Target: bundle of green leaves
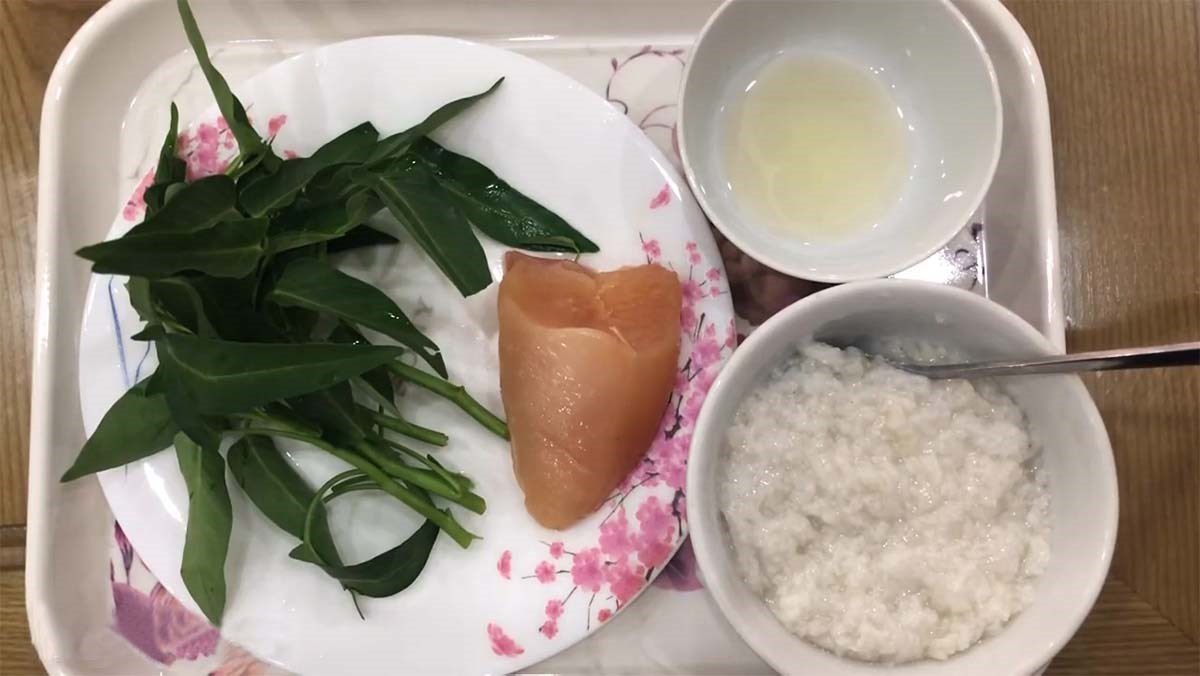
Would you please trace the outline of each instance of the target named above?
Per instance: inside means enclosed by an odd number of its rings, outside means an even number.
[[[62,479],[68,481],[144,458],[173,445],[188,488],[189,510],[181,573],[188,590],[210,621],[219,625],[225,604],[225,562],[233,516],[225,480],[226,466],[246,495],[270,521],[299,540],[291,557],[320,567],[353,594],[382,598],[406,589],[423,570],[440,530],[464,548],[475,538],[441,502],[482,514],[487,506],[470,479],[396,439],[397,435],[433,447],[447,445],[448,435],[404,419],[396,405],[395,379],[439,394],[496,435],[507,438],[507,425],[449,379],[441,351],[384,292],[337,269],[330,255],[358,247],[395,244],[397,240],[366,222],[385,208],[464,296],[479,292],[493,281],[475,229],[504,244],[527,250],[593,252],[598,248],[557,215],[508,185],[482,164],[441,147],[427,134],[500,87],[503,77],[485,92],[445,104],[413,128],[382,138],[369,122],[350,129],[305,158],[281,159],[251,125],[244,108],[211,62],[187,0],[176,0],[183,26],[221,112],[238,144],[238,155],[224,174],[187,182],[184,162],[175,155],[179,113],[173,105],[153,182],[145,192],[146,218],[122,237],[80,249],[79,255],[93,262],[93,272],[128,276],[128,297],[146,326],[134,338],[153,342],[160,365],[113,404]],[[349,566],[339,557],[326,516],[326,504],[339,495],[366,490],[385,492],[425,518],[425,524],[399,545],[367,561]],[[274,445],[273,437],[301,440],[344,461],[350,468],[314,491]],[[384,335],[396,344],[370,344],[361,329]],[[404,354],[416,355],[432,372],[401,360]],[[233,442],[223,458],[222,439]]]

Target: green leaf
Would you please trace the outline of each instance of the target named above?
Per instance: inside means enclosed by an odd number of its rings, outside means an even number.
[[[352,390],[348,382],[343,382],[330,387],[303,396],[290,399],[288,403],[296,412],[320,425],[326,438],[336,443],[347,444],[362,439],[370,428],[370,422],[362,416],[360,407],[354,402]]]
[[[351,164],[327,167],[316,174],[306,186],[303,193],[304,199],[313,204],[323,204],[346,199],[357,190],[362,190],[354,185],[350,178],[353,171],[360,166]]]
[[[178,186],[177,190],[158,212],[130,230],[125,236],[137,236],[154,233],[194,233],[208,229],[222,222],[242,218],[236,208],[237,188],[232,179],[223,175],[214,175],[187,184],[171,183],[171,187]]]
[[[272,436],[280,436],[300,439],[308,437],[320,438],[323,430],[317,425],[300,417],[299,413],[283,403],[272,403],[264,406],[262,410],[238,415],[240,419],[252,421],[254,430],[260,431]]]
[[[320,321],[319,313],[301,308],[285,308],[274,305],[270,305],[264,309],[275,317],[277,326],[284,327],[284,332],[289,336],[289,342],[319,342],[313,331]]]
[[[187,485],[189,505],[181,570],[181,577],[190,594],[211,624],[219,627],[225,606],[226,586],[224,569],[232,525],[232,509],[225,480],[225,464],[220,454],[213,450],[203,450],[182,433],[175,437],[176,454],[179,466]]]
[[[491,94],[505,81],[502,76],[490,87],[482,93],[458,99],[444,105],[436,110],[421,122],[408,129],[380,140],[367,159],[367,164],[376,166],[401,156],[418,140],[434,131],[443,124],[466,110],[480,100]]]
[[[178,134],[178,110],[175,104],[171,102],[169,127],[159,153],[159,158],[152,184],[144,191],[144,199],[146,206],[146,218],[151,217],[165,205],[167,186],[185,181],[186,177],[186,163],[177,156],[176,145]]]
[[[393,245],[399,242],[397,238],[385,232],[365,224],[354,228],[344,235],[328,242],[327,253],[331,255],[361,248],[383,245]]]
[[[177,365],[170,378],[191,400],[201,413],[236,413],[271,402],[298,396],[323,389],[395,359],[404,351],[401,347],[340,345],[318,343],[302,344],[240,343],[173,334],[157,343],[161,362],[164,354]]]
[[[160,339],[166,336],[167,332],[162,324],[147,324],[143,329],[130,336],[130,340],[145,342],[152,342]]]
[[[319,172],[328,167],[348,163],[362,163],[375,146],[379,134],[368,121],[345,132],[320,148],[310,157],[285,160],[276,172],[247,186],[241,193],[240,200],[242,207],[252,216],[261,216],[289,205],[312,178]]]
[[[268,320],[267,316],[255,306],[255,276],[236,278],[224,278],[198,276],[188,278],[203,300],[205,313],[216,332],[222,339],[243,342],[281,342],[285,337]]]
[[[243,105],[234,95],[227,82],[211,61],[201,33],[187,0],[177,0],[177,8],[186,35],[221,113],[238,143],[241,153],[247,156],[262,154],[262,165],[267,169],[273,171],[281,161],[258,134],[251,125]]]
[[[394,301],[379,289],[342,272],[322,261],[312,258],[300,258],[290,263],[267,297],[269,301],[285,307],[299,307],[330,314],[346,321],[383,333],[414,351],[441,375],[447,375],[444,361],[436,344],[416,328]]]
[[[247,157],[239,154],[227,168],[224,173],[237,183],[240,189],[260,179],[264,176],[268,176],[271,172],[262,167],[264,157],[261,153]],[[243,177],[250,177],[243,183]]]
[[[191,280],[185,277],[174,276],[148,281],[149,293],[157,308],[166,313],[181,326],[193,333],[205,337],[219,337],[209,320],[205,311],[203,299]]]
[[[195,271],[218,277],[242,277],[254,271],[264,251],[263,242],[268,224],[267,219],[251,219],[222,223],[206,231],[181,233],[169,232],[142,234],[131,233],[121,238],[82,248],[76,254],[93,262],[92,272],[159,278],[187,271]]]
[[[130,338],[134,340],[155,340],[165,334],[164,327],[168,327],[177,332],[188,332],[216,338],[216,332],[208,321],[202,299],[192,284],[195,277],[172,277],[152,280],[142,277],[130,277],[126,285],[131,304],[147,326]]]
[[[369,370],[360,376],[364,382],[394,407],[395,391],[390,372],[386,365]],[[352,344],[371,345],[357,330],[340,321],[328,338],[329,342],[344,344]]]
[[[108,409],[94,433],[89,437],[72,465],[61,477],[61,481],[66,482],[97,472],[121,466],[147,457],[168,447],[178,429],[172,419],[164,396],[147,393],[150,377],[130,389]]]
[[[362,227],[362,222],[382,209],[382,203],[367,191],[353,195],[344,201],[288,210],[276,219],[268,236],[268,251],[276,253],[326,241],[334,241]]]
[[[154,324],[158,322],[158,316],[150,292],[150,283],[148,279],[143,277],[130,277],[126,284],[126,290],[129,296],[131,305],[142,321],[148,324]]]
[[[312,551],[304,543],[292,550],[290,557],[318,565],[328,574],[338,580],[347,589],[369,597],[380,598],[391,596],[408,588],[419,576],[426,564],[438,536],[439,527],[427,520],[421,527],[402,543],[364,562],[347,566],[325,564],[312,555]]]
[[[181,182],[179,183],[174,183],[167,185],[164,198],[164,204],[168,203],[188,185],[189,184]]]
[[[566,251],[576,253],[592,253],[599,250],[597,245],[573,228],[558,215],[510,186],[484,165],[470,158],[451,152],[426,137],[414,143],[412,154],[421,160],[440,185],[453,197],[456,204],[470,223],[493,239],[509,246],[533,251]]]
[[[303,541],[306,513],[315,493],[268,437],[248,436],[242,438],[231,447],[227,456],[228,467],[241,488],[263,515],[280,528]],[[311,531],[313,544],[324,561],[341,563],[328,526],[325,509],[320,505]]]
[[[455,100],[439,108],[413,127],[389,136],[377,142],[365,162],[368,167],[375,168],[381,167],[405,155],[415,143],[496,90],[503,81],[502,76],[487,90],[479,94]],[[305,195],[318,204],[345,198],[353,189],[354,184],[353,175],[360,167],[348,166],[325,167],[315,175],[305,189]]]
[[[243,190],[270,175],[273,171],[265,166],[261,155],[254,155],[242,160],[240,164],[232,171],[227,170],[227,174],[237,183],[239,190]]]
[[[485,254],[469,223],[446,193],[421,166],[413,165],[411,169],[401,174],[383,176],[364,170],[355,171],[354,181],[373,190],[393,215],[421,246],[446,276],[464,296],[469,296],[487,287],[492,281]]]
[[[197,406],[190,392],[181,381],[182,368],[172,352],[165,347],[169,334],[160,333],[155,342],[157,355],[160,363],[156,373],[155,386],[151,391],[160,392],[164,395],[172,419],[182,434],[206,450],[216,452],[220,443],[220,429],[227,426],[226,422],[204,416]]]
[[[394,388],[389,371],[384,367],[378,367],[363,374],[361,377],[365,383],[381,397],[388,402],[394,405],[395,393]]]

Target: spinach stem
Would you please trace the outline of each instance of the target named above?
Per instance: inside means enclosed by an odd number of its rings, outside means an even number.
[[[468,547],[472,541],[478,537],[468,531],[447,511],[439,510],[430,502],[404,487],[380,468],[362,456],[324,443],[323,449],[360,470],[378,484],[381,489],[429,520],[435,523],[463,548]]]
[[[386,437],[381,435],[371,435],[371,441],[377,444],[391,448],[423,464],[448,483],[454,485],[461,491],[468,491],[474,486],[474,482],[464,474],[449,471],[431,455],[427,454],[422,456],[416,451]]]
[[[468,531],[447,511],[439,510],[427,499],[408,489],[382,469],[362,455],[333,445],[320,438],[278,429],[241,428],[240,432],[247,434],[256,434],[291,438],[306,442],[325,451],[349,464],[378,484],[379,488],[437,525],[462,547],[466,549],[477,536]]]
[[[453,481],[449,482],[436,471],[424,470],[408,466],[398,456],[381,450],[369,443],[361,441],[354,446],[356,450],[392,477],[416,486],[454,502],[475,513],[482,514],[487,506],[480,496],[462,489]]]
[[[448,442],[448,436],[442,432],[421,426],[394,415],[388,415],[370,410],[363,407],[373,421],[387,429],[413,439],[437,446],[445,446]]]
[[[387,414],[400,418],[400,413],[393,400],[378,390],[361,376],[350,379],[351,384],[357,391],[361,391],[378,403]]]
[[[302,534],[302,544],[307,547],[320,565],[330,565],[329,561],[325,560],[312,544],[313,538],[312,533],[318,506],[329,501],[322,497],[327,491],[331,491],[344,481],[356,478],[366,478],[364,474],[358,470],[347,470],[332,477],[314,493],[306,511]]]
[[[399,361],[392,361],[387,366],[392,372],[402,379],[435,393],[453,403],[481,424],[487,429],[503,439],[509,439],[509,432],[505,421],[489,411],[469,394],[462,386],[445,380]]]

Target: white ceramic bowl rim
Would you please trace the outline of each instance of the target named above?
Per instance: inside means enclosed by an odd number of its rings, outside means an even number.
[[[704,437],[723,433],[714,419],[731,380],[753,359],[753,352],[773,334],[785,330],[799,316],[825,306],[835,306],[857,296],[867,296],[897,290],[929,295],[928,304],[957,303],[984,311],[1011,326],[1048,355],[1059,351],[1040,333],[1019,316],[999,304],[969,291],[921,281],[887,279],[856,282],[826,289],[797,301],[762,324],[740,345],[713,385],[698,417],[687,478],[692,541],[698,565],[711,595],[732,627],[760,657],[782,673],[796,673],[797,665],[783,660],[768,638],[752,630],[737,607],[735,599],[751,593],[740,580],[728,581],[715,574],[718,562],[731,556],[718,521],[714,532],[704,510],[717,510],[715,491],[706,477],[699,476],[706,464],[720,463],[707,457],[719,452],[721,441]],[[1000,667],[1010,674],[1037,674],[1078,630],[1100,594],[1115,548],[1119,504],[1115,465],[1104,423],[1089,393],[1077,376],[1054,376],[1072,379],[1090,430],[1094,430],[1100,443],[1088,451],[1097,455],[1102,483],[1091,487],[1099,506],[1109,505],[1109,510],[1097,509],[1092,516],[1102,529],[1099,556],[1088,577],[1078,581],[1086,602],[1078,613],[1062,617],[1044,651],[1029,650],[1013,657],[1011,664]],[[924,674],[926,668],[953,665],[980,645],[996,639],[994,635],[943,662],[920,661],[896,665],[884,665],[846,659],[841,661],[862,670],[886,669],[895,676]],[[797,642],[807,646],[816,655],[838,660],[831,654],[798,638]],[[818,335],[824,323],[792,330],[807,336],[810,328]]]
[[[698,202],[716,228],[738,248],[759,262],[779,272],[819,282],[842,283],[886,276],[900,272],[928,258],[965,226],[984,201],[998,167],[1003,143],[1003,107],[997,74],[993,63],[981,38],[962,12],[949,0],[926,0],[939,3],[969,37],[982,59],[987,74],[992,105],[994,109],[993,142],[982,184],[968,198],[957,201],[956,219],[948,220],[948,226],[935,243],[913,249],[903,256],[897,255],[868,274],[854,274],[831,269],[826,270],[802,267],[788,257],[787,251],[756,247],[748,238],[723,221],[703,190],[694,170],[694,158],[688,146],[686,134],[688,90],[696,55],[704,45],[706,36],[734,3],[758,0],[724,0],[721,6],[713,13],[700,31],[691,55],[684,69],[679,95],[678,144],[685,177]]]

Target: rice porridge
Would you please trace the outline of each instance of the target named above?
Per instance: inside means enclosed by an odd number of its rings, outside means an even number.
[[[1034,587],[1049,558],[1049,498],[1036,464],[1038,452],[1016,403],[992,384],[953,380],[934,381],[902,372],[857,350],[808,343],[743,400],[728,433],[719,499],[744,579],[791,632],[834,653],[869,661],[904,662],[925,658],[944,659],[999,631],[1032,600]]]

